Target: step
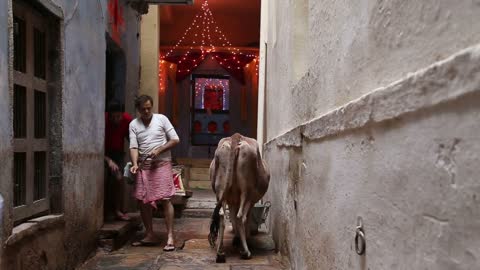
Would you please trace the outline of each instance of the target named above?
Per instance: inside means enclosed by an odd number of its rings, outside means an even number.
[[[207,168],[199,168],[193,167],[191,168],[190,169],[190,181],[210,181],[209,169]]]
[[[185,158],[177,158],[177,160],[176,160],[178,163],[179,164],[192,167],[203,168],[209,168],[211,161],[211,159],[203,159]]]
[[[194,189],[210,190],[212,189],[211,184],[212,183],[208,180],[198,181],[200,180],[190,180],[189,183],[189,188]]]
[[[212,214],[213,210],[214,209],[184,209],[182,213],[182,218],[210,218]]]
[[[134,233],[142,228],[141,221],[139,215],[135,213],[130,213],[131,221],[106,221],[102,227],[98,232],[97,240],[98,246],[109,252],[113,251],[123,246],[131,237]]]

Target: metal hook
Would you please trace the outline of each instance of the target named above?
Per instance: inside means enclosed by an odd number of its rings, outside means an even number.
[[[357,223],[355,237],[355,249],[357,254],[360,255],[364,255],[366,250],[366,242],[365,235],[363,227],[363,222],[360,216],[357,219]]]

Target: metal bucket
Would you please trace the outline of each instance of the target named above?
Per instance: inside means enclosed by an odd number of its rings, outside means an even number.
[[[252,234],[257,234],[259,229],[262,224],[264,224],[268,216],[269,210],[272,204],[268,201],[264,203],[258,202],[257,202],[251,210],[250,213],[249,222],[248,226]]]

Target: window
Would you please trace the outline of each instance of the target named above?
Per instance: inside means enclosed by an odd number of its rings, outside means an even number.
[[[193,87],[192,102],[193,106],[192,123],[192,145],[217,145],[220,139],[230,135],[229,107],[229,76],[195,75],[193,75]]]
[[[49,146],[47,129],[49,111],[47,83],[48,79],[47,64],[48,59],[47,48],[48,31],[47,19],[33,9],[14,1],[14,26],[13,30],[14,42],[14,73],[13,80],[14,84],[13,93],[13,125],[14,135],[13,144],[14,156],[13,178],[14,184],[13,196],[14,206],[14,219],[16,223],[28,218],[44,213],[49,210],[48,190],[48,170]]]

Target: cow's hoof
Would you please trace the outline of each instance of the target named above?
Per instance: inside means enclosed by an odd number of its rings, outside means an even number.
[[[252,259],[251,258],[251,253],[249,252],[241,252],[241,259],[246,260]]]
[[[216,263],[224,263],[226,262],[225,255],[226,254],[217,254],[216,261]]]

